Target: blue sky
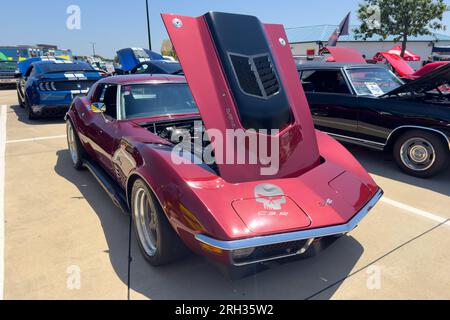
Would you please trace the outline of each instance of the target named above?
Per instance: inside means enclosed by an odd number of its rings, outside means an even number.
[[[145,0],[129,0],[125,1],[105,0],[31,0],[9,1],[3,0],[0,13],[0,45],[11,45],[45,43],[56,44],[63,48],[71,48],[75,54],[91,54],[91,42],[96,42],[97,53],[112,58],[117,50],[126,47],[148,47],[146,23]],[[277,1],[259,0],[150,0],[150,12],[152,32],[152,44],[155,51],[160,51],[162,39],[168,38],[160,17],[160,13],[175,13],[195,16],[200,15],[208,11],[219,11],[257,15],[264,22],[282,23],[287,27],[323,24],[338,24],[348,11],[352,11],[352,24],[358,24],[355,11],[360,0],[344,0],[340,1],[332,0],[282,0]],[[69,5],[78,5],[81,9],[81,30],[68,30],[65,25],[68,17],[66,10]],[[450,27],[450,12],[445,15],[445,23]],[[450,29],[442,33],[450,34]]]

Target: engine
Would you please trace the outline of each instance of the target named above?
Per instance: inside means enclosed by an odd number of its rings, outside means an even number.
[[[194,155],[198,158],[204,160],[204,151],[211,143],[209,139],[204,125],[201,118],[188,118],[190,119],[176,120],[172,120],[150,123],[142,125],[143,126],[153,133],[166,140],[176,145],[180,146]],[[218,169],[216,163],[208,163],[211,161],[207,161],[209,167],[218,173]],[[214,156],[213,151],[212,154]]]

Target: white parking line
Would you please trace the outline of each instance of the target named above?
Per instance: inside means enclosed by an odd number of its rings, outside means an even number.
[[[49,140],[66,138],[66,135],[59,135],[57,136],[38,137],[33,138],[16,140],[12,140],[6,141],[6,144],[21,143],[27,142],[40,141]]]
[[[5,214],[4,216],[5,204],[4,198],[5,192],[5,161],[6,139],[6,129],[7,109],[7,105],[2,105],[4,106],[0,106],[0,300],[3,300],[4,296],[4,247],[5,237],[4,222]]]
[[[449,218],[445,218],[440,216],[433,213],[428,212],[399,202],[388,198],[387,197],[383,197],[380,201],[384,203],[402,210],[422,217],[433,221],[442,224],[446,223],[445,224],[446,226],[450,226],[450,223]]]

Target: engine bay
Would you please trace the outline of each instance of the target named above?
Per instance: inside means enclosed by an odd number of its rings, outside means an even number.
[[[207,135],[205,127],[201,118],[199,117],[193,117],[191,118],[186,118],[179,120],[167,120],[140,124],[140,125],[161,138],[168,141],[176,146],[180,147],[185,151],[191,153],[191,158],[201,159],[202,165],[206,165],[218,175],[219,171],[214,159],[208,161],[204,159],[205,149],[211,146],[211,143]],[[212,151],[212,155],[214,156],[214,152]]]

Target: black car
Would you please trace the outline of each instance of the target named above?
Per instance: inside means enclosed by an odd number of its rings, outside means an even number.
[[[450,140],[450,64],[437,69],[422,77],[406,84],[383,66],[364,64],[332,63],[310,63],[297,66],[307,98],[309,102],[316,128],[329,134],[339,140],[393,153],[396,162],[406,173],[420,177],[431,177],[445,168],[449,160]]]
[[[156,60],[152,61],[146,61],[141,63],[135,67],[129,72],[132,74],[163,74],[180,75],[184,74],[180,63],[174,61],[162,60]]]

